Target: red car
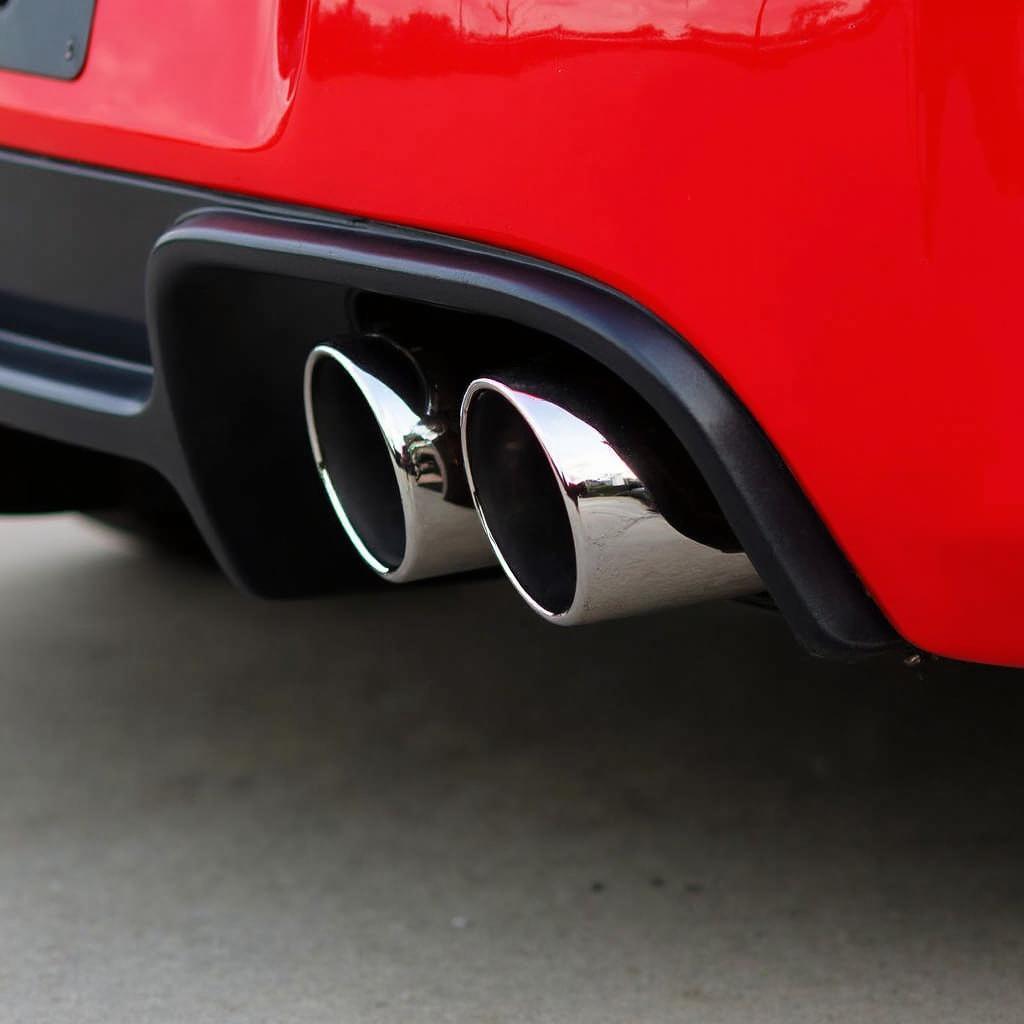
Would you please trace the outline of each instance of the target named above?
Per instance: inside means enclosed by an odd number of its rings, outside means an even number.
[[[334,589],[362,562],[394,582],[501,564],[528,603],[547,619],[571,625],[716,596],[767,593],[809,650],[845,658],[890,650],[1024,666],[1024,420],[1020,243],[1024,230],[1024,9],[1006,0],[971,6],[944,0],[298,0],[140,4],[131,0],[0,0],[0,410],[4,511],[121,506],[158,520],[179,495],[226,571],[248,590],[274,597]]]

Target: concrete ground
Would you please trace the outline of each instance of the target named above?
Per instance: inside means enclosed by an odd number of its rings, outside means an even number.
[[[725,603],[594,629],[556,630],[532,618],[501,580],[402,589],[377,587],[328,601],[269,605],[238,595],[214,572],[167,560],[73,517],[0,521],[0,1020],[143,1024],[150,1022],[586,1022],[1020,1022],[1024,1012],[1024,674],[943,664],[919,674],[896,663],[847,667],[815,662],[798,651],[780,620],[760,610]]]

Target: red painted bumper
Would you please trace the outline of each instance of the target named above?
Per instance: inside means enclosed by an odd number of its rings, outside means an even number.
[[[1008,0],[972,7],[940,2],[719,0],[687,5],[668,0],[490,4],[465,0],[253,0],[246,12],[197,0],[159,6],[100,0],[84,72],[72,84],[0,72],[0,145],[429,228],[528,252],[599,278],[650,307],[690,340],[744,400],[791,468],[879,605],[906,639],[924,649],[954,657],[1024,666],[1024,634],[1017,625],[1024,589],[1024,466],[1019,252],[1024,218],[1024,14]]]

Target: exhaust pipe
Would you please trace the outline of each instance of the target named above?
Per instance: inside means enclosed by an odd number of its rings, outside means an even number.
[[[751,594],[765,589],[746,555],[741,552],[705,482],[675,435],[638,399],[609,383],[595,380],[585,403],[545,379],[488,377],[470,383],[461,411],[463,450],[472,498],[502,567],[526,602],[545,619],[563,625],[580,624],[715,598]]]
[[[426,368],[409,352],[382,337],[344,338],[314,348],[307,360],[303,382],[307,426],[317,469],[339,521],[363,560],[380,576],[396,583],[493,566],[495,559],[472,506],[462,465],[457,416],[461,385],[439,367]]]

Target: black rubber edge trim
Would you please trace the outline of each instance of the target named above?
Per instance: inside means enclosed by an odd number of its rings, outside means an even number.
[[[901,644],[777,452],[741,401],[690,345],[669,326],[625,296],[581,275],[525,257],[426,233],[361,222],[329,227],[319,221],[210,209],[189,215],[161,238],[150,259],[147,300],[150,324],[158,324],[162,295],[180,273],[199,265],[344,283],[349,286],[506,318],[555,336],[596,359],[634,388],[667,422],[694,458],[743,546],[795,634],[812,653],[846,658],[881,652]],[[159,343],[153,356],[158,380],[160,376]]]

